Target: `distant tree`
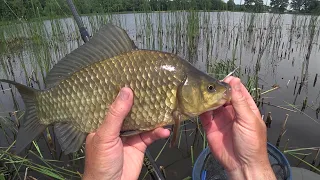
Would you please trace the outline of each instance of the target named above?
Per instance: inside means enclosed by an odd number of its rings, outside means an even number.
[[[320,14],[320,1],[318,0],[292,0],[291,4],[290,5],[293,10],[297,12],[302,12],[316,14]]]
[[[212,4],[211,0],[197,0],[197,6],[199,10],[211,10],[212,8]]]
[[[255,0],[255,11],[258,12],[263,12],[264,11],[264,7],[263,0]]]
[[[168,4],[169,4],[168,0],[150,0],[143,2],[145,3],[147,2],[150,6],[152,11],[153,9],[153,11],[164,10],[164,11],[168,10]]]
[[[320,1],[318,0],[306,0],[305,3],[305,11],[309,13],[316,14],[320,14]]]
[[[246,8],[247,11],[259,12],[263,12],[264,10],[263,0],[245,0],[244,4]]]
[[[295,11],[302,12],[300,11],[304,10],[304,5],[306,0],[292,0],[290,4],[291,8]]]
[[[178,10],[185,9],[185,1],[183,0],[173,0],[175,1],[168,0],[167,3],[167,10]],[[158,1],[156,0],[152,0],[149,2],[154,1]]]
[[[226,3],[222,0],[212,0],[212,10],[225,10],[227,7]]]
[[[127,11],[139,11],[143,10],[144,0],[126,0],[127,4],[126,3]]]
[[[227,8],[228,10],[232,10],[233,11],[235,7],[235,5],[234,0],[228,0],[227,3]]]
[[[189,3],[188,3],[186,8],[189,9],[196,10],[199,8],[197,7],[199,3],[198,2],[197,0],[190,0]]]
[[[270,5],[272,7],[272,11],[274,12],[278,12],[283,13],[287,8],[289,4],[289,0],[271,0]]]
[[[91,13],[92,4],[88,4],[90,3],[91,0],[89,0],[89,2],[84,0],[73,0],[74,4],[76,7],[78,11],[78,13],[83,14],[87,14]]]

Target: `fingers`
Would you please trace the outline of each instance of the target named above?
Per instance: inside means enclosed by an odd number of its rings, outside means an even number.
[[[230,84],[232,93],[231,94],[232,97],[231,98],[232,105],[234,106],[236,113],[241,113],[241,111],[250,111],[250,108],[247,102],[246,98],[243,94],[240,79],[236,78],[235,78],[228,83]]]
[[[230,84],[232,91],[231,96],[231,102],[233,106],[235,112],[239,118],[244,120],[248,119],[252,119],[251,118],[247,118],[251,115],[255,115],[252,110],[247,101],[247,99],[243,92],[244,90],[241,85],[240,79],[239,78],[235,78],[231,80],[229,84]],[[243,117],[245,117],[246,118],[240,118]]]
[[[119,93],[112,105],[110,106],[104,121],[99,128],[96,133],[100,140],[104,140],[109,141],[113,139],[111,138],[115,138],[118,137],[122,126],[123,121],[127,115],[130,111],[133,103],[133,93],[131,89],[129,88],[122,88]]]
[[[206,133],[209,134],[216,131],[223,131],[223,129],[233,122],[234,116],[234,111],[232,107],[230,106],[226,107],[221,107],[213,111],[211,111],[201,114],[200,117],[202,124],[203,127]]]
[[[155,141],[159,139],[161,139],[169,137],[170,133],[171,132],[167,129],[162,128],[159,128],[155,129],[155,130],[143,133],[140,135],[141,139],[144,143],[147,147],[148,146],[154,142]]]
[[[161,139],[163,139],[169,137],[170,133],[170,131],[161,127],[160,128],[154,129],[154,130],[142,133],[139,135],[137,135],[130,137],[123,138],[123,142],[128,145],[134,147],[143,153],[144,153],[147,147],[155,141]]]
[[[202,126],[206,129],[208,129],[213,118],[212,115],[213,115],[213,111],[208,111],[200,115],[200,119],[202,123]]]
[[[245,98],[250,108],[254,113],[257,117],[261,117],[261,116],[260,112],[255,103],[252,97],[248,91],[247,90],[245,86],[240,82],[240,88],[242,94]],[[238,78],[231,76],[230,76],[224,80],[226,81],[225,82],[230,84],[232,80],[232,83],[234,83],[233,81]],[[240,79],[238,80],[240,81]],[[229,105],[228,103],[227,105]]]
[[[252,98],[251,96],[244,85],[240,82],[241,89],[242,93],[245,97],[246,98],[249,105],[254,104],[255,106],[255,103]],[[240,79],[232,76],[229,76],[229,77],[225,79],[225,82],[230,84],[230,82],[236,79],[239,79],[241,81]]]

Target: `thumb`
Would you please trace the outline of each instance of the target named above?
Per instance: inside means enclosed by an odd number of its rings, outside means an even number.
[[[231,97],[231,102],[232,104],[237,117],[241,120],[252,119],[247,117],[250,116],[254,115],[253,111],[251,109],[243,92],[242,92],[243,90],[241,84],[241,82],[239,78],[235,78],[231,80],[229,84],[230,84],[232,90]]]
[[[133,103],[133,93],[131,89],[129,88],[122,88],[119,93],[115,100],[111,105],[108,110],[107,114],[104,121],[99,128],[96,133],[101,139],[100,140],[110,141],[118,137],[120,133],[123,121],[127,115],[130,111]]]

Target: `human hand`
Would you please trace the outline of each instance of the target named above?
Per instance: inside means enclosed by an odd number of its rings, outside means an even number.
[[[84,180],[88,179],[93,180],[107,180],[111,179],[114,180],[123,179],[127,180],[132,179],[138,179],[143,163],[144,154],[148,145],[161,138],[166,138],[170,135],[170,131],[162,128],[158,128],[152,131],[139,134],[134,136],[123,138],[119,137],[122,124],[123,121],[131,109],[133,102],[133,94],[130,88],[122,88],[116,99],[110,107],[108,112],[104,121],[97,131],[88,135],[86,141],[86,146],[85,169],[83,177]]]
[[[250,95],[238,78],[233,77],[229,77],[224,81],[230,84],[232,90],[231,95],[231,103],[217,109],[217,110],[204,113],[200,117],[204,129],[206,133],[210,149],[215,158],[224,166],[230,179],[275,179],[275,176],[269,162],[267,151],[267,141],[266,126],[262,119],[258,108]]]

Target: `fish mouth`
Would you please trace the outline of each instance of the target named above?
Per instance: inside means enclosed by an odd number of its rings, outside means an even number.
[[[230,92],[232,91],[228,90],[225,90],[224,94],[223,92],[223,97],[222,98],[226,100],[228,102],[232,101],[231,100],[231,93]]]
[[[215,106],[206,110],[205,112],[207,111],[211,111],[217,109],[222,106],[226,104],[226,103],[230,103],[231,99],[231,88],[228,84],[228,86],[224,92],[222,93],[222,97]]]
[[[230,85],[228,83],[222,82],[221,82],[226,88],[224,92],[223,91],[222,99],[226,100],[226,102],[230,102],[231,100],[231,90],[232,90]]]
[[[209,108],[202,112],[198,113],[188,113],[187,115],[191,117],[194,117],[198,115],[202,114],[206,112],[215,110],[221,107],[227,103],[229,103],[231,99],[230,92],[229,90],[225,90],[225,93],[224,91],[223,96],[213,107]]]

